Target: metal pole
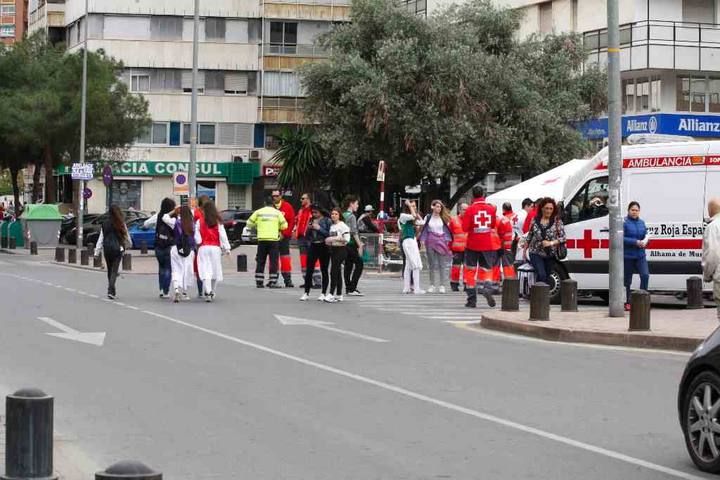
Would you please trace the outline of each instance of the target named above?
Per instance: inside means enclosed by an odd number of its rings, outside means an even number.
[[[88,26],[89,20],[88,16],[89,6],[88,7],[89,0],[85,0],[84,33],[83,60],[81,98],[81,115],[80,138],[80,150],[79,155],[81,164],[85,164],[86,134],[87,97],[88,55]],[[78,204],[77,227],[77,247],[82,250],[84,233],[83,229],[84,217],[84,196],[85,182],[81,179],[78,184]]]
[[[189,182],[189,205],[193,205],[194,200],[196,197],[196,174],[197,152],[197,136],[198,132],[197,113],[198,94],[197,89],[198,63],[199,35],[199,27],[200,23],[199,12],[199,0],[194,0],[194,16],[193,39],[193,58],[192,81],[191,110],[190,155],[190,160],[188,176]]]
[[[620,197],[622,178],[622,165],[621,144],[622,140],[621,123],[621,94],[619,32],[619,10],[618,0],[607,0],[608,32],[608,85],[609,159],[608,163],[609,177],[609,197],[608,201],[609,215],[609,238],[610,242],[609,261],[609,317],[624,317],[623,256],[623,222],[620,201]]]

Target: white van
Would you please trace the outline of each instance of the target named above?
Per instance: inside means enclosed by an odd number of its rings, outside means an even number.
[[[701,275],[702,240],[707,201],[711,196],[720,196],[720,141],[703,141],[622,146],[623,172],[620,204],[624,213],[629,202],[636,201],[641,204],[641,217],[647,224],[650,240],[647,250],[650,274],[650,290],[656,292],[685,292],[687,277]],[[606,205],[608,197],[608,151],[606,147],[565,181],[562,197],[564,204],[563,216],[567,238],[568,255],[565,260],[556,264],[551,287],[554,293],[558,292],[559,280],[570,278],[577,280],[579,290],[590,291],[605,297],[608,291],[609,217]],[[636,274],[633,287],[637,289],[639,280]],[[497,201],[502,201],[502,192],[498,192]]]

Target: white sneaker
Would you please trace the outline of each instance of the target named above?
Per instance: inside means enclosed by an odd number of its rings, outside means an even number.
[[[358,290],[355,290],[351,292],[347,292],[347,295],[350,296],[363,296],[365,295]]]
[[[324,302],[327,303],[336,303],[339,301],[332,295],[326,295],[324,299]]]
[[[415,290],[414,293],[416,295],[422,295],[426,293],[426,291],[424,290],[418,289],[420,290]]]
[[[431,293],[429,294],[435,293],[435,287],[432,285],[428,288],[427,293]]]
[[[175,303],[180,303],[181,293],[179,288],[176,288],[174,292],[174,296],[173,301]]]
[[[343,302],[344,300],[344,299],[343,295],[341,295],[334,298],[339,302]]]
[[[446,290],[444,286],[440,286],[439,289],[439,293],[441,294],[445,294],[446,292]]]
[[[326,297],[326,295],[324,294],[320,294],[318,298],[318,301],[322,301],[321,302],[325,301]]]
[[[162,291],[160,291],[159,294],[159,298],[162,299],[166,298],[169,296]]]
[[[408,289],[403,289],[402,294],[408,294],[412,293],[412,290]]]
[[[307,301],[309,299],[309,295],[305,293],[300,297],[300,301]]]

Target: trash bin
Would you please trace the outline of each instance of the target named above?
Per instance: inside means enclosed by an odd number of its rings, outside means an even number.
[[[0,221],[0,248],[7,248],[8,246],[8,233],[9,221]]]
[[[15,238],[16,246],[17,248],[21,248],[25,246],[25,241],[23,233],[24,231],[23,227],[22,222],[18,221],[8,221],[7,234],[8,238]]]
[[[28,233],[30,241],[36,241],[39,248],[55,248],[58,244],[62,218],[57,205],[41,204],[37,205],[27,205],[22,217],[23,222]]]

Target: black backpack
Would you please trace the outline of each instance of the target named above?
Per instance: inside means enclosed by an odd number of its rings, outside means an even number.
[[[155,248],[163,248],[161,249],[169,248],[175,244],[174,232],[172,228],[163,222],[159,215],[156,226],[155,243]]]
[[[108,256],[119,256],[124,250],[117,233],[114,228],[111,222],[108,220],[102,225],[103,241],[103,246],[102,244],[103,252]]]

